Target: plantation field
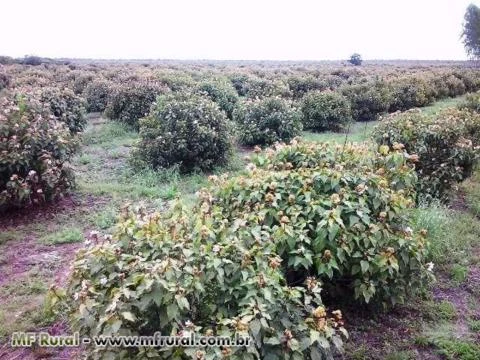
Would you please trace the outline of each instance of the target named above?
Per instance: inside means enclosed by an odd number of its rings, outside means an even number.
[[[210,349],[206,358],[263,359],[479,359],[480,351],[480,169],[477,164],[480,152],[479,71],[455,64],[431,65],[369,65],[362,67],[315,66],[311,64],[239,67],[230,65],[113,64],[28,66],[11,64],[0,67],[1,100],[0,219],[0,359],[75,359],[93,353],[91,348],[10,348],[8,339],[14,331],[44,331],[59,335],[79,330],[83,334],[147,334],[157,327],[165,331],[205,331],[188,327],[189,320],[222,334],[244,333],[256,339],[255,352]],[[106,348],[103,358],[145,358],[144,349],[123,353]],[[155,358],[176,359],[205,358],[186,351],[176,355],[167,351],[148,354]]]

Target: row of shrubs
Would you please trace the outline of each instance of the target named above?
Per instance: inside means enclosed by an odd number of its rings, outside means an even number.
[[[73,317],[73,325],[84,335],[152,335],[157,331],[164,335],[250,337],[252,346],[191,348],[185,347],[159,348],[143,347],[119,348],[107,347],[86,350],[96,358],[141,359],[145,358],[180,359],[323,359],[340,350],[346,334],[339,305],[348,298],[362,303],[377,302],[391,305],[403,301],[407,294],[421,288],[430,277],[425,261],[428,245],[425,232],[413,233],[403,211],[414,204],[416,176],[409,157],[403,151],[383,148],[379,153],[364,146],[349,145],[345,148],[324,144],[294,143],[273,148],[255,156],[244,175],[236,177],[212,177],[210,187],[200,191],[193,208],[177,203],[169,212],[149,214],[142,210],[125,209],[113,237],[102,239],[94,234],[91,244],[79,252],[75,261],[67,293],[56,289],[53,296],[65,299],[64,304]]]
[[[78,141],[75,135],[84,129],[86,123],[85,106],[84,99],[76,95],[71,90],[50,87],[23,93],[9,93],[0,98],[0,212],[12,207],[20,207],[54,200],[62,196],[72,187],[74,180],[73,172],[69,166],[69,161],[77,148]]]
[[[437,99],[464,94],[467,90],[466,83],[452,75],[445,79],[441,79],[436,83],[431,83],[421,78],[409,77],[390,82],[384,81],[371,81],[363,83],[342,86],[333,91],[327,88],[322,90],[312,90],[302,93],[302,97],[295,100],[296,104],[302,111],[302,119],[305,129],[316,131],[342,131],[351,120],[362,121],[368,121],[377,120],[379,115],[389,112],[402,111],[416,107],[422,107],[430,104]],[[136,126],[139,118],[143,117],[149,110],[150,105],[156,96],[167,91],[167,88],[157,85],[136,83],[110,87],[111,97],[107,116],[124,121]],[[204,93],[220,106],[222,110],[226,112],[228,118],[233,120],[233,113],[238,103],[249,102],[259,98],[280,97],[286,97],[273,93],[266,95],[251,97],[246,97],[247,101],[241,101],[233,85],[224,81],[204,81],[191,88],[181,88],[174,91],[184,91]],[[85,94],[88,102],[94,110],[102,110],[107,107],[105,81],[98,81],[89,85]],[[469,86],[473,90],[478,90],[480,85]]]
[[[319,131],[344,129],[353,119],[369,120],[373,114],[406,107],[426,105],[438,96],[453,96],[476,87],[476,80],[466,75],[442,75],[435,91],[429,90],[429,82],[422,78],[405,77],[401,82],[397,78],[388,82],[384,81],[344,84],[336,91],[326,90],[320,86],[310,88],[307,84],[314,82],[310,74],[305,84],[290,77],[290,83],[303,93],[296,101],[278,96],[243,99],[237,93],[243,93],[242,87],[249,78],[244,76],[231,77],[232,83],[227,76],[194,82],[187,81],[188,77],[179,82],[175,76],[149,81],[134,80],[119,84],[107,78],[97,79],[93,73],[74,70],[73,90],[42,85],[33,92],[40,101],[47,104],[52,115],[57,120],[65,123],[72,134],[80,132],[86,124],[85,107],[90,111],[104,111],[108,117],[122,121],[140,130],[141,140],[134,157],[137,164],[156,168],[177,165],[185,172],[195,169],[208,170],[227,162],[235,141],[247,146],[272,144],[278,141],[290,141],[304,129]],[[29,73],[30,79],[44,75],[40,70],[35,73]],[[395,95],[393,104],[389,92],[393,85]],[[431,190],[432,195],[440,196],[443,190]],[[10,178],[13,174],[4,170],[3,178]],[[49,82],[57,76],[53,70]],[[13,87],[18,90],[28,88],[25,84],[23,88]],[[6,181],[2,186],[2,192],[7,186]]]
[[[11,65],[6,67],[8,76],[14,79],[11,86],[20,87],[27,85],[41,87],[57,84],[60,88],[69,87],[77,94],[86,97],[89,111],[104,111],[109,103],[107,115],[138,127],[138,119],[144,117],[155,97],[168,91],[195,92],[205,93],[232,119],[234,110],[241,98],[252,100],[260,98],[279,97],[295,101],[300,109],[313,108],[313,113],[307,109],[302,112],[304,128],[319,131],[327,130],[336,131],[342,130],[351,118],[357,121],[367,121],[376,120],[380,114],[428,105],[437,99],[455,96],[480,89],[480,73],[474,69],[414,68],[377,68],[362,70],[350,68],[332,68],[318,69],[285,67],[278,70],[254,69],[213,69],[198,67],[169,68],[149,66],[118,67],[111,65],[107,67],[97,66],[52,66],[44,70],[40,67],[33,68]],[[332,102],[327,99],[326,104],[312,104],[312,96],[307,102],[304,98],[308,93],[333,91],[339,98]]]
[[[346,98],[336,92],[328,91],[307,93],[302,100],[302,107],[298,108],[291,101],[277,97],[243,101],[237,103],[230,117],[213,102],[205,92],[193,93],[176,91],[158,98],[149,115],[139,122],[141,140],[137,150],[134,154],[137,163],[156,168],[177,165],[184,171],[190,171],[194,169],[210,170],[216,166],[225,164],[232,149],[234,138],[244,145],[269,145],[279,141],[289,141],[299,134],[303,127],[320,131],[331,129],[339,130],[346,126],[352,118],[352,111]],[[392,146],[394,142],[405,143],[408,151],[418,154],[424,159],[432,159],[437,163],[429,165],[429,170],[421,162],[417,165],[426,185],[420,192],[435,197],[443,197],[452,184],[464,178],[470,170],[473,160],[458,160],[462,155],[454,156],[456,164],[450,178],[438,175],[445,167],[444,160],[451,158],[454,152],[460,152],[456,144],[466,136],[460,123],[467,117],[476,117],[474,113],[449,111],[440,113],[435,119],[422,114],[418,111],[411,111],[400,115],[395,114],[383,120],[375,135],[377,142]],[[432,124],[428,127],[447,129],[451,134],[436,134],[427,138],[428,131],[422,124]],[[416,133],[397,135],[400,130],[397,126],[405,126],[409,129],[413,129]],[[435,154],[438,147],[445,148],[443,155]],[[358,93],[368,90],[357,88]],[[225,102],[231,106],[235,101]],[[472,147],[476,146],[473,137]],[[457,171],[460,167],[465,170]]]
[[[13,99],[6,97],[0,98],[0,212],[12,206],[23,206],[53,200],[61,196],[73,185],[73,174],[68,164],[69,160],[76,148],[77,143],[67,125],[52,114],[48,105],[37,100],[34,96],[24,95]]]
[[[382,120],[374,130],[373,137],[377,143],[392,146],[397,143],[403,144],[406,152],[415,154],[416,170],[419,177],[418,192],[427,201],[433,198],[444,198],[448,196],[450,190],[457,183],[470,176],[480,157],[480,113],[476,112],[478,101],[478,95],[467,98],[467,103],[460,105],[461,109],[453,108],[443,110],[433,116],[428,116],[417,110],[411,110],[401,113],[391,115]]]

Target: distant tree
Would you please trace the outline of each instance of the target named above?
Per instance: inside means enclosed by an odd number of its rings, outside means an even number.
[[[28,65],[37,66],[42,64],[42,58],[38,56],[28,55],[26,55],[23,60],[23,64]]]
[[[473,4],[470,4],[467,9],[465,14],[464,21],[464,26],[462,34],[463,42],[467,53],[471,58],[476,59],[480,59],[480,8]]]
[[[15,62],[13,58],[8,56],[1,56],[0,54],[0,64],[4,65],[13,64]]]
[[[363,61],[361,55],[357,53],[353,53],[355,54],[352,54],[349,60],[350,63],[356,66],[360,66],[361,65]]]

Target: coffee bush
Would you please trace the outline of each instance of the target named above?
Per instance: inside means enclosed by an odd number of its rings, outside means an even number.
[[[474,92],[479,90],[480,88],[480,74],[476,71],[466,69],[464,70],[457,70],[453,72],[453,76],[454,75],[464,83],[466,92]]]
[[[246,96],[248,92],[248,81],[249,77],[247,74],[241,73],[235,73],[229,75],[229,78],[232,84],[237,92],[239,96]]]
[[[88,84],[85,89],[83,95],[87,103],[87,110],[90,112],[103,112],[106,108],[111,90],[113,86],[112,82],[105,80],[95,80]]]
[[[11,77],[5,72],[1,71],[1,67],[0,69],[0,91],[9,86],[11,82]]]
[[[64,194],[73,184],[72,172],[68,166],[68,162],[76,147],[68,129],[64,124],[51,115],[48,108],[30,96],[20,97],[14,99],[9,97],[0,98],[0,210],[51,201]]]
[[[300,111],[292,107],[288,101],[277,97],[272,97],[264,99],[252,101],[248,100],[238,106],[233,113],[233,117],[238,127],[239,139],[241,144],[250,146],[257,145],[267,145],[272,144],[278,141],[289,141],[301,133],[302,128]]]
[[[238,95],[234,88],[231,84],[224,81],[211,81],[204,81],[199,84],[197,88],[198,92],[207,94],[213,101],[217,103],[221,110],[225,111],[229,119],[232,119],[233,111],[239,99]]]
[[[447,96],[453,97],[465,94],[466,90],[466,87],[463,81],[454,75],[447,75],[449,76],[444,76],[442,79],[449,91]]]
[[[163,168],[178,165],[182,171],[190,171],[195,169],[210,170],[216,166],[225,164],[231,154],[232,146],[231,126],[224,112],[219,109],[217,104],[206,97],[200,95],[188,93],[175,93],[170,95],[160,96],[148,116],[140,121],[140,142],[134,156],[154,168]]]
[[[72,134],[73,134],[83,131],[86,124],[85,103],[84,99],[74,94],[74,92],[68,89],[62,89],[51,87],[41,89],[40,100],[44,103],[49,106],[51,113],[60,121],[66,124]]]
[[[288,286],[282,268],[282,261],[269,234],[256,225],[248,226],[242,217],[235,221],[224,218],[208,191],[202,190],[192,210],[177,203],[169,213],[148,215],[143,211],[124,210],[112,240],[93,239],[93,243],[79,252],[72,271],[66,299],[73,299],[72,313],[75,329],[88,336],[115,335],[153,336],[157,331],[164,335],[183,337],[195,335],[197,339],[201,336],[248,337],[252,340],[249,346],[197,347],[174,346],[170,347],[107,347],[86,349],[97,359],[138,359],[150,358],[173,359],[206,359],[219,360],[227,357],[234,360],[255,359],[315,359],[330,358],[340,348],[345,334],[341,311],[335,308],[329,310],[322,304],[320,282],[310,277],[305,286]]]
[[[392,88],[391,102],[389,108],[389,112],[402,111],[417,107],[422,107],[431,104],[435,99],[435,90],[432,85],[422,78],[415,77],[398,80],[392,84]]]
[[[71,77],[73,78],[72,81],[72,88],[75,94],[79,95],[83,93],[90,82],[91,83],[95,78],[95,74],[89,72],[85,72],[80,70],[77,70],[72,72]]]
[[[346,85],[341,88],[341,93],[349,99],[351,103],[352,112],[354,120],[359,121],[370,121],[377,120],[380,114],[387,112],[390,107],[392,92],[384,82],[376,81],[360,84]]]
[[[162,73],[158,74],[157,78],[160,83],[163,84],[173,91],[189,91],[195,88],[195,82],[193,78],[188,74],[181,72],[169,72],[167,73]]]
[[[247,89],[246,97],[250,99],[259,99],[277,96],[284,96],[289,95],[289,90],[287,85],[283,82],[279,80],[275,80],[255,77],[250,77],[246,85]]]
[[[283,259],[284,271],[290,275],[290,281],[302,282],[309,273],[322,281],[329,299],[349,298],[351,293],[360,302],[379,301],[389,305],[403,302],[406,296],[421,286],[430,276],[425,270],[426,241],[421,234],[414,234],[404,211],[414,204],[416,176],[408,156],[401,152],[384,147],[377,152],[360,145],[335,146],[327,144],[295,143],[260,155],[253,162],[258,166],[247,177],[234,180],[217,198],[229,219],[257,225],[261,231],[269,233],[277,248],[277,252]]]
[[[309,92],[317,90],[322,91],[320,90],[325,90],[329,87],[326,80],[316,78],[311,75],[307,76],[292,76],[287,79],[288,86],[292,95],[294,99],[299,99]]]
[[[335,306],[337,288],[348,288],[361,303],[377,299],[390,303],[401,302],[408,291],[417,290],[427,276],[424,259],[427,244],[422,235],[412,233],[402,211],[412,204],[416,176],[404,153],[384,147],[377,153],[364,146],[337,147],[325,144],[294,143],[257,155],[245,175],[231,179],[227,176],[213,177],[211,188],[200,190],[192,208],[177,203],[169,212],[148,214],[143,210],[124,209],[112,238],[99,239],[96,234],[87,247],[78,253],[70,279],[67,293],[57,295],[68,300],[76,329],[86,336],[111,335],[152,335],[158,331],[165,335],[251,337],[251,346],[190,348],[186,347],[87,348],[96,358],[142,359],[147,357],[169,359],[264,359],[329,359],[341,346],[344,334],[342,314]],[[326,308],[320,295],[322,290],[331,295],[332,305]]]
[[[111,94],[108,100],[107,106],[105,110],[105,115],[109,118],[123,122],[137,129],[139,125],[138,120],[148,114],[152,105],[155,101],[156,97],[165,91],[165,89],[155,83],[141,82],[136,82],[132,83],[127,83],[114,86],[111,90]]]
[[[345,97],[338,93],[330,91],[325,91],[323,92],[309,92],[302,100],[301,109],[303,117],[303,124],[305,129],[316,131],[339,131],[344,129],[348,123],[352,122],[352,115],[350,103]]]
[[[465,99],[465,100],[461,102],[458,106],[461,109],[468,109],[480,113],[480,92],[475,92],[477,93],[468,94]]]
[[[468,110],[446,109],[432,117],[423,114],[419,111],[413,110],[388,116],[374,130],[373,137],[378,144],[384,144],[390,146],[403,146],[408,153],[417,155],[416,170],[420,180],[418,187],[419,193],[427,199],[436,198],[444,198],[448,195],[448,191],[458,182],[463,180],[471,174],[473,167],[477,162],[480,154],[480,114]]]

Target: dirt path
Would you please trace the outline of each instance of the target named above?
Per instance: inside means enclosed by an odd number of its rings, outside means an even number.
[[[22,348],[14,349],[10,347],[10,334],[15,331],[31,331],[35,332],[46,331],[54,335],[70,333],[66,322],[53,318],[44,310],[44,298],[50,286],[55,285],[59,287],[65,286],[70,266],[77,250],[83,246],[83,236],[88,234],[93,228],[86,219],[92,212],[108,203],[107,199],[88,196],[80,196],[75,194],[56,203],[39,208],[34,208],[11,212],[0,219],[0,232],[2,236],[0,249],[0,359],[38,359],[42,358],[55,359],[74,359],[78,354],[78,349],[30,348]],[[68,236],[64,229],[74,225],[81,230],[78,241],[63,244],[62,236]],[[45,239],[58,241],[58,243],[48,243]]]

